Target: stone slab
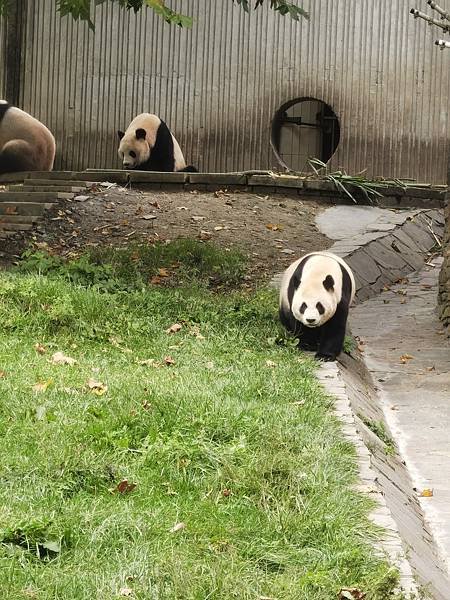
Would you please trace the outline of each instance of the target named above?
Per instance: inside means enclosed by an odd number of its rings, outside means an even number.
[[[338,206],[332,207],[317,216],[316,221],[318,227],[321,232],[331,239],[335,240],[352,238],[366,232],[368,225],[375,223],[384,214],[383,209],[367,206],[356,206]]]
[[[374,283],[379,279],[381,272],[375,261],[368,253],[363,250],[359,250],[346,258],[346,261],[354,272],[364,281],[370,284]]]
[[[290,188],[297,189],[304,189],[304,179],[295,177],[270,175],[249,175],[247,181],[249,186],[269,186]]]
[[[115,183],[127,184],[129,177],[129,171],[113,170],[93,170],[91,171],[62,171],[40,172],[33,172],[29,173],[27,178],[40,179],[45,179],[69,181],[89,181],[87,182],[97,181],[101,182],[108,181]]]
[[[128,171],[128,180],[133,183],[162,183],[175,184],[173,183],[184,184],[188,179],[189,173],[181,172],[161,172],[139,171]]]
[[[54,192],[12,192],[6,191],[4,192],[0,192],[0,203],[5,202],[49,202],[64,198],[65,194]]]
[[[247,177],[245,174],[241,174],[233,173],[235,174],[219,173],[188,173],[188,181],[193,184],[198,183],[202,183],[214,185],[225,185],[223,186],[232,185],[247,185]]]
[[[379,243],[386,247],[389,250],[393,250],[398,253],[405,262],[407,264],[410,266],[411,270],[416,270],[421,268],[423,264],[423,255],[418,252],[412,250],[404,244],[398,239],[393,235],[389,236],[386,236],[379,239]]]
[[[426,252],[430,249],[435,245],[435,241],[432,235],[428,232],[422,227],[415,223],[411,221],[406,223],[402,228],[402,231],[408,235],[416,244],[421,250]]]
[[[40,203],[26,202],[15,203],[9,202],[0,202],[0,215],[7,214],[34,215],[42,215],[45,210],[53,205],[50,203],[46,203],[38,202]]]
[[[381,244],[379,240],[369,243],[365,248],[365,252],[376,262],[378,266],[384,269],[387,269],[391,268],[403,270],[405,267],[405,262],[399,254],[393,250]]]

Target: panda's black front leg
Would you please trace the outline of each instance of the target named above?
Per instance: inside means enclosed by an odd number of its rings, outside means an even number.
[[[335,315],[326,323],[321,328],[321,337],[318,351],[315,356],[315,358],[327,361],[334,361],[342,350],[344,342],[348,312],[348,307],[344,306],[338,306]]]
[[[285,308],[286,307],[281,306],[279,310],[279,318],[282,324],[291,335],[298,336],[301,330],[301,324],[295,318],[290,310]]]
[[[299,336],[299,347],[304,350],[311,351],[317,351],[321,337],[321,328],[311,328],[301,325],[301,330]]]

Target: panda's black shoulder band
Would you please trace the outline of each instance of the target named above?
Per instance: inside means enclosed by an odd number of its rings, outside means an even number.
[[[292,301],[295,290],[299,287],[304,266],[308,260],[309,260],[310,256],[305,256],[300,262],[291,276],[289,281],[287,293],[288,297],[288,303],[290,308],[292,305]]]
[[[4,102],[0,101],[0,121],[1,121],[8,110],[11,106],[8,102]]]

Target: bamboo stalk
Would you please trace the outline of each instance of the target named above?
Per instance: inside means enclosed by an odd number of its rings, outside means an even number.
[[[427,2],[430,7],[441,15],[441,18],[450,21],[450,14],[444,9],[437,4],[432,0],[428,0]]]
[[[411,9],[410,12],[415,18],[420,18],[426,21],[431,25],[434,25],[440,28],[445,32],[450,32],[450,23],[446,24],[439,20],[435,19],[427,14],[420,11],[416,9]]]

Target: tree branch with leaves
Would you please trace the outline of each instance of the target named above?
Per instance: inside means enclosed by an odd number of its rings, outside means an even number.
[[[177,25],[181,27],[191,27],[193,22],[192,17],[174,11],[166,0],[55,0],[56,7],[62,16],[70,15],[76,20],[86,21],[93,30],[94,25],[91,19],[91,11],[97,6],[106,2],[112,2],[119,5],[126,10],[140,11],[142,8],[147,7],[151,9],[168,23]],[[284,16],[288,15],[293,19],[297,21],[301,18],[309,18],[308,13],[301,7],[295,3],[288,0],[231,0],[231,2],[240,5],[244,11],[249,12],[252,4],[255,10],[267,3],[271,9]],[[0,14],[7,14],[10,7],[15,0],[0,0]]]

